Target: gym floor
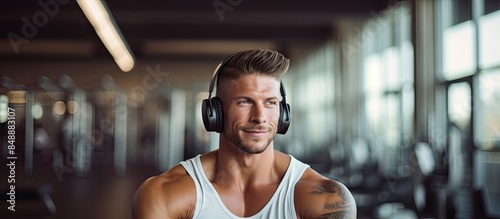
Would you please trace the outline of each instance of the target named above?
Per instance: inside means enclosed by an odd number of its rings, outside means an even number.
[[[51,165],[43,165],[45,166],[36,167],[31,177],[23,176],[22,168],[18,168],[16,174],[16,191],[15,213],[7,209],[10,204],[7,201],[0,204],[0,214],[2,218],[25,219],[107,219],[111,218],[118,219],[128,219],[132,218],[131,211],[131,205],[133,196],[136,190],[141,183],[150,176],[158,174],[157,168],[153,166],[143,166],[128,170],[126,175],[120,177],[115,175],[112,166],[93,166],[91,171],[87,177],[78,177],[70,173],[63,173],[59,179]],[[50,213],[51,203],[55,206],[55,213]],[[10,191],[5,191],[5,184],[2,183],[2,193],[5,194]],[[49,194],[51,199],[44,198],[41,194]],[[6,173],[2,171],[2,179],[7,178]]]

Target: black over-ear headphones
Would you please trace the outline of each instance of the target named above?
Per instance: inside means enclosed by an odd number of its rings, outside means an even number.
[[[223,131],[224,121],[222,102],[219,97],[216,96],[212,97],[212,93],[218,77],[219,72],[220,72],[233,56],[233,55],[228,57],[219,64],[215,70],[209,88],[209,94],[208,99],[204,99],[202,102],[202,115],[204,126],[207,131],[215,131],[220,134]],[[291,110],[289,104],[286,103],[286,92],[282,81],[280,81],[280,92],[282,99],[279,104],[280,108],[280,113],[277,132],[279,134],[285,134],[289,127],[291,120]]]

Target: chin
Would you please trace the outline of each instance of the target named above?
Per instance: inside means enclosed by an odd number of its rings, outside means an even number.
[[[238,146],[238,148],[245,152],[249,154],[260,154],[266,150],[267,148],[268,147],[262,148],[252,148],[244,146]]]
[[[253,142],[247,143],[241,142],[237,144],[236,144],[238,148],[247,153],[252,154],[260,154],[264,152],[269,146],[271,143],[272,139],[268,139],[268,140],[266,143],[262,142]],[[252,146],[249,146],[250,145]]]

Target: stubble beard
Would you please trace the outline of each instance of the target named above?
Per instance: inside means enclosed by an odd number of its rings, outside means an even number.
[[[233,133],[230,135],[226,134],[229,133],[225,131],[224,134],[236,147],[245,152],[251,154],[260,154],[266,150],[274,139],[276,135],[275,131],[271,137],[267,139],[267,142],[264,147],[251,147],[243,142],[242,138],[235,133]],[[260,143],[260,141],[258,140],[249,140],[256,144]]]

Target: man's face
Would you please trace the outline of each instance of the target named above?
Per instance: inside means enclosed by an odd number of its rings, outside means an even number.
[[[239,148],[247,153],[256,154],[263,152],[270,144],[276,135],[279,116],[279,81],[272,77],[266,76],[248,75],[235,80],[230,80],[224,84],[224,91],[220,97],[223,103],[224,119],[224,130],[223,135]]]

